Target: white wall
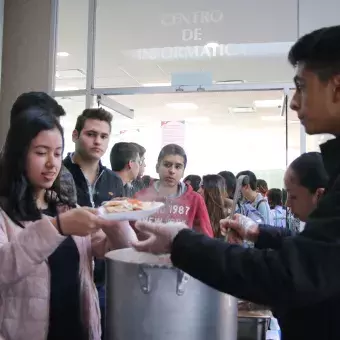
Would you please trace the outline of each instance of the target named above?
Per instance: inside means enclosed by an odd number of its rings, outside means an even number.
[[[340,25],[340,1],[338,0],[299,0],[299,20],[298,27],[300,36],[310,32],[316,29],[327,26]]]
[[[4,0],[0,0],[0,69],[1,71],[2,63],[2,59],[3,41],[3,35],[4,17]],[[0,79],[0,89],[1,87],[1,77]]]
[[[15,100],[21,93],[29,91],[48,91],[49,87],[49,67],[50,49],[51,15],[52,11],[51,7],[52,1],[40,0],[5,0],[4,11],[2,67],[0,115],[0,147],[4,144],[9,124],[9,112]]]

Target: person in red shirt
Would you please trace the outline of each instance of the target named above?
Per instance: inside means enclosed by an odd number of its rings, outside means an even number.
[[[187,157],[183,148],[175,144],[170,144],[163,147],[159,155],[156,167],[157,172],[159,175],[159,180],[153,182],[151,186],[139,192],[134,196],[141,201],[160,201],[165,203],[164,207],[155,214],[148,218],[148,221],[159,223],[175,222],[180,223],[184,223],[189,227],[208,236],[213,237],[213,232],[205,203],[203,199],[198,193],[194,192],[191,186],[181,182],[187,163]]]

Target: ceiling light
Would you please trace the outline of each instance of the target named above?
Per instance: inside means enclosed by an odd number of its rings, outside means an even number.
[[[165,83],[146,83],[141,85],[144,87],[150,87],[165,86],[171,86],[171,83],[167,82]]]
[[[300,124],[300,121],[298,120],[289,120],[288,123],[291,124]]]
[[[281,121],[285,119],[285,117],[281,116],[263,116],[260,118],[264,121]]]
[[[70,54],[67,52],[57,52],[57,56],[62,57],[68,57]]]
[[[184,119],[184,121],[189,122],[209,122],[210,120],[210,118],[206,116],[199,116],[197,117],[188,117]]]
[[[283,99],[277,99],[275,100],[255,100],[254,102],[254,106],[260,108],[267,108],[282,107],[283,103]]]
[[[74,86],[59,86],[58,88],[58,85],[55,89],[55,91],[74,91],[79,90],[79,88]]]
[[[221,80],[219,81],[214,81],[214,84],[228,84],[226,85],[231,84],[241,84],[247,82],[244,80]]]
[[[55,74],[56,78],[60,78],[60,72],[58,71],[57,70]]]
[[[220,44],[216,42],[210,42],[206,44],[205,47],[210,48],[215,48],[219,47]]]
[[[230,108],[229,109],[229,113],[251,113],[255,112],[255,109],[252,107],[232,107]]]
[[[194,110],[198,109],[198,106],[196,104],[192,103],[188,103],[182,102],[184,103],[167,103],[166,106],[173,109],[180,110]]]

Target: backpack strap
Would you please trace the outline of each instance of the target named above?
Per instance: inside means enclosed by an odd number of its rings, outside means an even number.
[[[261,199],[256,205],[256,210],[258,210],[260,204],[266,201],[266,199]]]

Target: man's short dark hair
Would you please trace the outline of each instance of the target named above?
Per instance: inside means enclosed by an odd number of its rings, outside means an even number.
[[[130,143],[135,146],[138,150],[140,158],[144,157],[145,153],[146,153],[146,149],[141,145],[137,143],[133,142]]]
[[[139,151],[136,146],[135,146],[131,143],[123,142],[119,142],[114,145],[111,150],[110,155],[110,159],[111,167],[113,171],[122,171],[125,167],[130,161],[136,161],[139,156]]]
[[[250,188],[254,191],[256,191],[257,187],[257,180],[256,175],[252,172],[248,170],[244,171],[242,171],[237,174],[236,178],[238,178],[242,175],[245,175],[249,177],[249,182]]]
[[[80,134],[85,125],[85,122],[89,119],[91,119],[103,121],[107,122],[111,131],[111,128],[113,117],[111,113],[102,108],[92,108],[88,109],[85,109],[82,113],[82,114],[78,116],[77,121],[75,126],[75,130]]]
[[[22,112],[28,109],[33,108],[39,108],[47,110],[52,114],[53,114],[57,117],[65,116],[65,111],[61,105],[59,105],[57,101],[46,93],[44,92],[27,92],[22,94],[17,98],[12,107],[10,114],[10,123],[12,124],[13,120]]]
[[[180,146],[176,144],[169,144],[165,146],[161,149],[161,150],[158,157],[158,165],[166,156],[173,155],[177,155],[183,157],[184,163],[184,168],[186,167],[187,163],[187,156],[183,148]]]
[[[197,192],[200,188],[201,183],[202,179],[199,175],[188,175],[183,181],[184,183],[188,181],[190,181],[190,184],[194,191]]]
[[[304,64],[306,68],[316,73],[321,81],[328,81],[331,77],[340,73],[340,26],[333,26],[331,27],[325,27],[314,31],[301,37],[292,47],[289,53],[288,58],[289,62],[295,67],[300,63]]]
[[[221,176],[224,178],[226,187],[226,192],[227,190],[228,194],[234,194],[236,187],[236,178],[235,176],[232,172],[228,171],[222,171],[217,174]]]
[[[283,199],[281,190],[277,188],[273,188],[269,190],[267,194],[268,201],[271,207],[271,208],[275,208],[277,206],[282,206]]]

